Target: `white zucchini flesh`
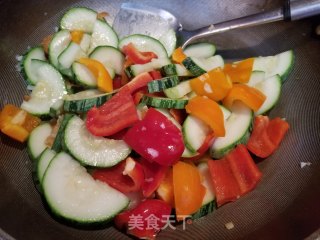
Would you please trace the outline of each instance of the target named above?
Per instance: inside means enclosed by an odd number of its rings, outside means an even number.
[[[270,110],[277,102],[280,97],[282,84],[281,83],[281,78],[279,75],[275,75],[264,80],[253,86],[255,88],[262,92],[266,97],[265,101],[264,102],[257,112],[255,112],[255,115],[258,115],[263,114]]]
[[[38,179],[40,183],[41,185],[42,183],[43,177],[47,168],[52,160],[56,154],[56,152],[48,148],[46,148],[41,154],[39,157],[37,164],[36,171]]]
[[[60,22],[60,28],[62,29],[66,29],[72,31],[76,30],[78,31],[82,31],[87,33],[91,33],[93,31],[95,20],[96,22],[97,16],[97,12],[96,12],[91,9],[83,7],[76,7],[68,10],[63,16]]]
[[[35,69],[31,62],[32,59],[36,59],[40,60],[45,61],[46,59],[44,51],[42,47],[36,47],[31,49],[30,49],[26,55],[24,56],[22,64],[23,64],[23,69],[27,78],[28,83],[32,85],[35,85],[38,80],[36,74],[37,69]]]
[[[91,37],[91,41],[89,51],[90,54],[96,47],[101,46],[111,46],[117,48],[119,42],[117,34],[116,34],[111,26],[106,22],[102,20],[97,19],[94,24],[93,31]]]
[[[51,106],[60,99],[66,94],[66,90],[64,80],[59,72],[51,65],[43,61],[34,59],[31,64],[35,64],[34,68],[37,68],[37,82],[30,96],[31,98],[27,101],[23,101],[21,108],[35,115],[42,116],[49,115]]]
[[[52,126],[48,123],[44,123],[33,129],[29,136],[27,145],[29,154],[30,154],[32,159],[37,159],[46,148],[48,147],[46,143],[46,139],[51,135],[52,130]]]
[[[121,75],[123,66],[125,60],[124,56],[118,49],[111,46],[98,46],[100,47],[96,47],[90,55],[90,58],[94,59],[100,62],[107,68],[112,68],[115,70],[116,74]]]
[[[59,55],[58,59],[59,65],[59,69],[68,69],[72,66],[73,62],[82,58],[86,57],[86,56],[85,52],[81,49],[80,45],[77,44],[73,42],[70,42],[70,43],[66,49]]]
[[[191,57],[204,58],[208,58],[214,55],[216,51],[216,47],[212,44],[208,43],[196,43],[188,46],[183,51],[186,56]]]
[[[146,35],[139,34],[135,34],[126,37],[122,39],[119,43],[119,48],[121,49],[126,45],[130,43],[134,43],[133,44],[139,51],[146,52],[154,52],[158,57],[159,58],[168,58],[168,55],[166,50],[164,46],[156,39]]]
[[[88,53],[90,47],[91,39],[91,35],[90,35],[86,33],[84,33],[81,40],[79,46],[80,44],[81,49],[86,53]]]
[[[131,150],[129,146],[122,140],[117,140],[94,136],[87,129],[85,125],[84,121],[77,116],[73,116],[69,121],[65,129],[64,138],[64,143],[69,152],[80,162],[85,165],[97,167],[110,167],[115,165],[126,158],[130,154]]]
[[[176,48],[177,40],[175,31],[172,29],[170,29],[162,35],[159,39],[159,40],[165,48],[167,52],[167,55],[170,57],[175,49]]]
[[[85,224],[90,223],[105,222],[110,220],[118,213],[127,207],[129,200],[125,195],[102,182],[94,180],[84,167],[65,152],[61,152],[52,159],[45,173],[42,185],[45,198],[49,206],[56,215],[63,218]]]
[[[261,71],[252,71],[251,76],[250,74],[250,78],[249,81],[245,84],[247,85],[251,87],[252,87],[259,83],[260,82],[265,80],[265,72]]]
[[[208,125],[203,122],[203,121],[196,117],[191,115],[189,115],[185,120],[182,127],[183,136],[185,145],[190,151],[194,153],[195,152],[201,147],[203,143],[210,131],[210,129]]]
[[[253,116],[252,111],[246,107],[241,105],[233,108],[231,114],[228,119],[226,119],[224,124],[226,133],[224,137],[217,137],[210,148],[210,153],[213,158],[218,159],[222,157],[235,147],[237,144],[244,143],[248,140],[249,132],[250,128],[252,124]]]
[[[49,45],[48,56],[49,54],[49,60],[52,65],[57,68],[59,68],[59,63],[58,58],[61,53],[65,50],[70,43],[71,41],[71,35],[69,31],[67,30],[61,30],[54,35]]]
[[[201,162],[197,167],[200,174],[202,178],[202,185],[206,188],[206,192],[203,199],[202,206],[206,205],[207,204],[215,199],[214,189],[213,187],[211,175],[209,170],[208,163],[206,162]]]
[[[282,81],[284,81],[289,73],[293,66],[294,60],[294,54],[292,50],[288,50],[288,51],[277,54],[278,55],[263,57],[259,57],[254,59],[253,70],[263,71],[266,73],[266,77],[274,76],[275,75],[279,75],[282,79]]]

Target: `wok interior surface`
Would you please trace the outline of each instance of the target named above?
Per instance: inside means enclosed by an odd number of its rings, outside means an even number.
[[[270,113],[271,117],[279,116],[287,119],[291,127],[278,151],[258,165],[263,174],[262,180],[255,190],[233,203],[223,206],[210,215],[195,221],[184,230],[180,225],[174,230],[169,228],[158,235],[158,239],[300,239],[305,238],[320,227],[320,180],[320,120],[320,60],[320,40],[312,37],[313,25],[320,22],[318,17],[297,22],[281,22],[244,30],[237,30],[212,37],[204,40],[215,43],[220,54],[226,59],[240,59],[253,56],[272,55],[293,48],[296,56],[294,70],[283,85],[281,97],[277,105]],[[77,229],[61,224],[51,217],[44,205],[32,181],[32,163],[28,157],[25,144],[19,144],[1,134],[0,156],[0,239],[11,239],[11,237],[18,239],[129,239],[129,237],[116,230],[112,225],[104,229],[94,230]],[[103,1],[36,1],[0,1],[0,82],[1,86],[0,103],[1,109],[7,102],[20,106],[23,97],[27,92],[25,83],[15,67],[17,63],[16,56],[23,54],[27,47],[39,45],[43,37],[53,33],[63,13],[72,6],[87,6],[98,11],[105,11],[109,13],[108,22],[112,22],[122,2],[117,0]],[[214,23],[272,8],[280,5],[283,1],[253,0],[204,1],[206,0],[146,1],[139,2],[168,10],[176,16],[186,29],[194,29]],[[233,230],[227,230],[224,225],[229,222],[233,222],[235,226]],[[300,168],[300,162],[312,162],[311,166]]]

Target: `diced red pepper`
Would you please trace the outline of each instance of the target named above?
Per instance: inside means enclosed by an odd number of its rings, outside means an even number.
[[[161,79],[162,77],[161,72],[157,70],[154,70],[149,72],[153,79],[154,80]]]
[[[140,162],[143,168],[144,172],[144,182],[142,185],[142,192],[145,198],[146,197],[150,197],[156,190],[159,186],[161,182],[164,178],[168,167],[162,166],[158,164],[155,162],[152,163],[147,160],[143,159]]]
[[[239,145],[232,151],[227,156],[231,169],[237,181],[240,188],[240,191],[241,195],[242,195],[254,189],[256,185],[259,181],[262,176],[262,174],[255,163],[254,162],[245,146],[241,144],[242,145]]]
[[[124,138],[124,141],[143,157],[151,162],[156,162],[163,166],[171,166],[177,162],[180,158],[184,150],[184,145],[181,131],[165,116],[163,114],[152,108],[150,108],[143,119],[135,124],[132,128],[130,128]]]
[[[113,89],[118,89],[122,87],[123,86],[122,83],[122,77],[119,75],[117,75],[113,80]]]
[[[108,101],[103,105],[98,108],[94,107],[88,111],[87,115],[86,124],[87,129],[94,135],[99,136],[109,136],[114,134],[121,130],[126,128],[132,125],[138,121],[138,117],[135,105],[133,101],[132,97],[128,88],[124,87],[115,95]]]
[[[145,94],[149,92],[148,91],[146,87],[144,87],[138,90],[133,93],[133,98],[135,105],[138,105]]]
[[[122,49],[123,53],[124,52],[128,59],[132,60],[134,63],[135,64],[144,64],[149,62],[154,58],[158,58],[156,54],[152,52],[141,52],[137,50],[135,46],[131,43],[128,43],[130,44],[124,46]]]
[[[251,135],[247,144],[249,151],[259,157],[264,158],[268,157],[277,149],[285,134],[289,128],[289,124],[284,120],[277,118],[271,120],[266,116],[257,116],[254,121],[253,131]]]
[[[235,149],[228,154],[225,158],[218,160],[209,160],[208,163],[209,168],[217,201],[217,205],[220,206],[228,202],[237,200],[241,196],[254,189],[256,185],[260,180],[262,176],[262,174],[257,167],[246,148],[244,145],[238,145]]]
[[[151,75],[149,73],[145,72],[138,75],[125,85],[130,91],[130,93],[133,93],[142,88],[146,86],[147,86],[148,82],[153,81],[153,79]]]
[[[144,181],[144,174],[142,166],[130,157],[115,166],[110,168],[100,169],[95,170],[92,174],[93,178],[101,181],[107,183],[107,184],[123,193],[139,191]]]
[[[229,161],[225,158],[218,160],[212,160],[208,161],[208,164],[211,176],[215,194],[218,207],[228,202],[237,200],[240,196],[240,189],[236,179],[234,176],[232,171],[230,165]]]
[[[127,234],[129,234],[139,238],[148,239],[154,239],[159,231],[164,227],[166,223],[169,219],[171,211],[171,206],[167,203],[161,200],[157,199],[146,199],[133,209],[125,211],[117,215],[114,220],[115,224],[118,229],[126,229]]]
[[[187,116],[187,114],[185,110],[183,109],[169,109],[170,114],[171,114],[176,121],[181,124],[183,124],[184,121]]]

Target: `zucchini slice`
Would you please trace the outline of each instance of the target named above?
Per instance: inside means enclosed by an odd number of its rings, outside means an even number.
[[[135,35],[130,35],[122,39],[119,43],[119,48],[121,49],[126,45],[130,43],[133,43],[136,48],[140,51],[145,52],[154,52],[158,57],[159,58],[168,58],[168,56],[167,52],[165,48],[161,43],[161,42],[156,39],[146,35],[138,34],[133,34]]]
[[[97,12],[91,9],[83,7],[76,7],[69,9],[63,16],[60,22],[60,28],[72,31],[76,30],[81,31],[88,33],[92,33],[94,26],[94,24],[97,18]]]
[[[106,93],[102,93],[98,90],[92,89],[93,90],[88,90],[82,91],[72,95],[66,95],[64,103],[63,108],[65,112],[76,113],[82,113],[86,112],[95,106],[98,107],[102,105],[112,97],[115,93],[116,92]]]
[[[31,64],[36,70],[37,68],[36,75],[38,80],[30,96],[31,98],[27,101],[23,101],[21,108],[32,114],[42,117],[48,117],[50,114],[50,110],[51,106],[65,95],[66,91],[65,84],[63,79],[61,75],[53,66],[46,62],[39,60],[32,59]]]
[[[49,166],[50,162],[54,157],[56,154],[57,153],[49,148],[46,148],[41,154],[38,159],[37,162],[36,169],[36,173],[37,179],[39,182],[41,186],[43,178],[43,177],[48,166]]]
[[[279,75],[275,75],[266,79],[265,80],[260,82],[253,86],[255,88],[262,92],[266,97],[266,99],[262,105],[256,113],[255,111],[255,115],[259,115],[265,113],[274,107],[280,97],[282,84],[281,83],[281,78]]]
[[[210,153],[213,158],[218,159],[222,158],[226,154],[233,149],[236,145],[241,144],[246,144],[250,135],[250,129],[252,125],[253,118],[253,114],[251,110],[244,106],[236,106],[231,113],[231,114],[227,120],[225,120],[225,126],[226,134],[224,137],[220,137],[216,138],[212,145],[210,149]]]
[[[56,68],[59,69],[59,63],[58,58],[61,53],[67,48],[71,41],[71,35],[69,31],[67,30],[61,30],[54,35],[49,45],[48,56],[49,54],[49,60],[52,65]]]
[[[86,57],[86,55],[79,45],[73,42],[70,42],[70,43],[64,51],[58,56],[59,68],[60,69],[67,70],[65,69],[70,69],[70,68],[75,61],[83,57]]]
[[[206,192],[204,198],[203,197],[202,207],[195,213],[191,215],[192,219],[195,219],[200,218],[212,212],[216,209],[215,196],[212,184],[211,173],[210,175],[209,168],[207,162],[201,162],[197,167],[200,174],[202,178],[202,185],[206,188]]]
[[[117,140],[109,139],[102,137],[98,137],[91,134],[86,128],[84,121],[77,116],[73,116],[68,122],[65,129],[64,136],[64,145],[72,155],[74,157],[83,164],[88,166],[99,167],[110,167],[115,165],[126,158],[130,154],[131,150],[127,144],[122,140]]]
[[[119,40],[117,35],[113,29],[106,21],[100,20],[99,19],[95,21],[92,34],[91,37],[91,41],[90,45],[89,52],[92,52],[96,47],[101,46],[111,46],[116,48],[118,45]]]
[[[167,55],[170,57],[175,49],[177,44],[177,39],[175,31],[172,29],[170,29],[162,35],[159,39],[159,40],[165,48],[167,52]]]
[[[112,68],[114,69],[116,74],[121,75],[124,62],[125,59],[123,54],[116,48],[111,46],[99,46],[94,49],[90,55],[90,58],[94,59],[100,62],[107,68]]]
[[[187,46],[184,50],[184,54],[189,57],[204,58],[208,58],[214,55],[216,51],[216,48],[214,44],[208,43],[202,42],[204,43],[195,43]]]
[[[192,153],[196,153],[198,149],[202,146],[203,143],[210,131],[210,129],[208,125],[203,122],[203,121],[196,117],[191,115],[189,115],[185,120],[182,126],[182,131],[185,145]]]
[[[120,212],[128,206],[129,202],[128,198],[120,192],[112,188],[105,183],[94,180],[84,167],[65,152],[61,152],[52,159],[45,173],[42,185],[44,193],[44,196],[50,208],[55,215],[75,223],[83,224],[102,223],[110,221],[116,214]]]
[[[147,105],[158,108],[171,108],[180,109],[184,109],[188,102],[188,100],[186,99],[174,99],[159,97],[153,97],[145,95],[144,95],[141,101],[141,102],[146,104]]]
[[[213,69],[224,66],[224,62],[223,58],[219,55],[217,55],[207,58],[203,59],[205,58],[188,57],[182,62],[183,64],[186,68],[188,70],[195,76],[199,76]]]
[[[37,59],[40,60],[45,61],[46,59],[44,51],[42,47],[33,47],[35,48],[31,48],[24,56],[22,60],[22,70],[26,80],[28,83],[29,84],[34,85],[37,83],[38,79],[36,75],[37,68],[36,70],[31,63],[32,58],[33,59]]]
[[[28,139],[27,148],[29,154],[32,160],[33,159],[34,160],[38,158],[44,150],[48,147],[46,143],[46,139],[51,135],[52,130],[52,126],[48,123],[44,123],[32,130]]]
[[[264,71],[267,77],[278,75],[281,77],[283,83],[284,82],[293,68],[294,62],[294,54],[293,50],[287,50],[289,51],[283,52],[273,56],[261,57],[255,58],[253,66],[253,70]]]
[[[171,76],[156,80],[154,80],[152,81],[147,84],[148,90],[149,93],[158,92],[162,92],[163,90],[177,86],[179,82],[179,80],[178,76],[174,75],[176,76]]]
[[[184,96],[192,91],[192,89],[190,85],[190,81],[187,80],[187,81],[180,82],[178,85],[171,88],[165,89],[164,92],[167,97],[173,99],[178,99],[184,97]]]

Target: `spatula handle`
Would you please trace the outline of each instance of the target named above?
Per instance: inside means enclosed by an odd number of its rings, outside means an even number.
[[[243,17],[212,25],[190,32],[186,33],[185,40],[182,47],[184,47],[195,40],[200,38],[234,29],[243,28],[260,25],[267,23],[283,20],[296,20],[320,14],[320,0],[305,0],[293,1],[287,0],[286,4],[281,8],[265,12],[255,14]]]
[[[286,17],[284,18],[291,20],[297,20],[313,16],[319,14],[320,14],[320,0],[306,0],[294,1],[290,2],[290,0],[287,0],[287,3],[285,7],[284,5],[284,14],[289,14],[284,16]]]

